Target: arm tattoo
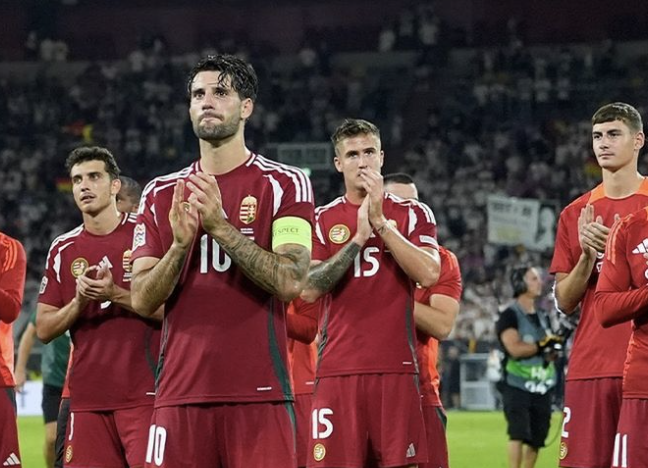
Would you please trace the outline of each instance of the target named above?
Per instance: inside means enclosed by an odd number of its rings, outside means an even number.
[[[310,259],[310,255],[307,248],[297,245],[284,247],[281,253],[267,251],[232,227],[227,229],[226,233],[217,241],[239,267],[243,270],[244,274],[262,288],[281,299],[285,299],[288,292],[293,291],[299,294],[307,275]]]
[[[336,285],[346,272],[362,248],[356,242],[349,242],[346,246],[333,256],[327,260],[312,267],[309,272],[308,279],[308,287],[315,289],[323,293],[329,292]]]
[[[150,307],[150,312],[153,312],[166,301],[173,291],[177,284],[182,270],[187,252],[176,255],[168,255],[168,253],[151,269],[141,273],[133,277],[131,287],[131,297],[133,291],[137,290],[143,299],[142,302],[155,307]]]

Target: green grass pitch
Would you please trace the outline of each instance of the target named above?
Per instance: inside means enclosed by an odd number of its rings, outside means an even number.
[[[507,441],[504,418],[502,412],[479,412],[449,411],[448,416],[448,437],[451,468],[507,468],[506,449]],[[42,452],[42,442],[44,435],[42,417],[20,417],[19,425],[22,460],[24,468],[44,468]],[[558,463],[558,456],[559,434],[562,415],[557,413],[553,417],[547,442],[548,446],[541,450],[536,468],[556,468]]]

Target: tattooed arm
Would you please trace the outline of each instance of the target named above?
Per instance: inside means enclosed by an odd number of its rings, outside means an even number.
[[[330,258],[322,262],[312,263],[308,276],[308,282],[300,297],[308,302],[313,302],[323,295],[332,290],[344,275],[368,239],[372,231],[368,218],[369,197],[366,197],[358,210],[357,227],[356,233],[350,242],[343,248]]]
[[[214,238],[244,273],[249,278],[262,288],[275,296],[282,301],[289,302],[300,294],[306,281],[310,259],[310,251],[302,245],[288,243],[278,246],[274,252],[269,252],[242,234],[235,228],[228,224],[212,234]]]
[[[136,259],[133,263],[133,274],[131,286],[131,301],[133,310],[140,315],[145,317],[160,318],[160,308],[171,294],[178,281],[187,255],[197,228],[197,216],[183,200],[184,186],[184,181],[180,180],[176,183],[169,218],[174,237],[173,243],[162,259],[151,257],[144,257]]]
[[[187,200],[200,216],[200,221],[204,230],[211,235],[243,271],[245,275],[262,288],[285,302],[289,302],[300,294],[305,284],[310,260],[310,253],[308,248],[300,244],[287,242],[276,246],[273,252],[267,251],[241,233],[224,218],[221,195],[217,182],[210,176],[200,172],[190,176],[187,186],[192,192]],[[310,232],[307,237],[310,241]]]

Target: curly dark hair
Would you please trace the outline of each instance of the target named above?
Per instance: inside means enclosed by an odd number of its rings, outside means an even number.
[[[258,79],[254,68],[248,63],[233,55],[220,54],[218,55],[210,55],[200,60],[192,69],[189,74],[187,82],[187,97],[191,100],[191,87],[196,75],[203,71],[216,71],[221,73],[219,80],[219,85],[223,85],[229,77],[229,79],[232,87],[238,94],[241,99],[250,99],[255,102],[258,91]]]
[[[71,173],[72,168],[76,165],[85,162],[98,160],[104,162],[106,171],[109,175],[111,180],[117,179],[121,172],[112,153],[107,149],[103,147],[94,146],[92,147],[79,147],[70,152],[65,163],[68,173]]]

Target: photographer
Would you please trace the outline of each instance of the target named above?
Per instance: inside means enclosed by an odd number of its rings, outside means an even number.
[[[542,283],[538,270],[529,266],[514,268],[511,274],[511,281],[515,301],[501,313],[496,325],[496,331],[504,351],[504,358],[502,366],[502,379],[498,386],[502,396],[504,411],[507,420],[509,437],[508,454],[510,468],[531,468],[535,466],[539,448],[543,447],[549,429],[551,414],[551,392],[556,382],[556,372],[553,362],[562,350],[562,339],[551,334],[547,315],[543,310],[536,309],[535,302],[542,292]]]

